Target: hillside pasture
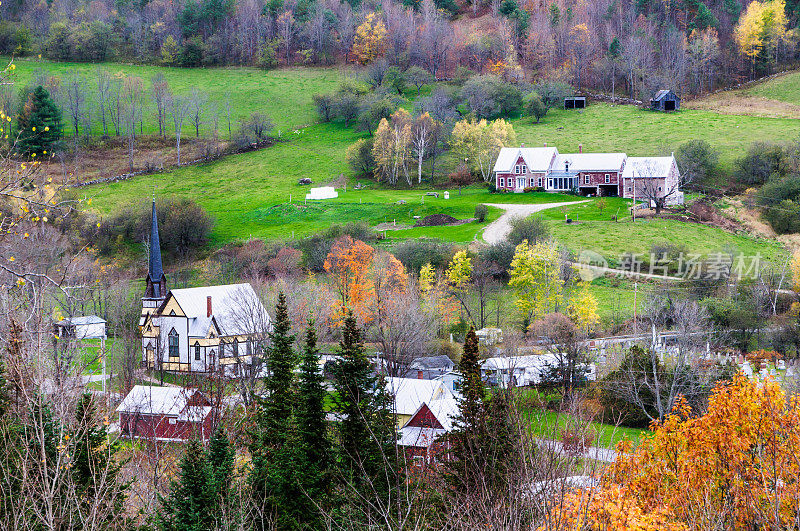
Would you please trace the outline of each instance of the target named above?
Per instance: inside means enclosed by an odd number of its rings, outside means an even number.
[[[685,102],[683,106],[687,108],[706,110],[724,114],[800,119],[800,72],[792,71],[740,89],[723,91]]]

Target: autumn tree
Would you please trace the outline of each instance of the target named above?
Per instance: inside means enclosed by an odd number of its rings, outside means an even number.
[[[561,387],[563,396],[569,399],[574,389],[585,382],[588,371],[588,355],[584,342],[586,336],[585,331],[580,328],[568,317],[561,313],[552,313],[536,321],[531,326],[532,332],[554,358],[542,372],[542,384]]]
[[[471,322],[475,325],[475,320],[470,310],[469,302],[471,294],[470,286],[471,284],[473,267],[471,257],[469,257],[466,251],[462,250],[455,254],[448,267],[445,274],[449,284],[451,292],[461,305],[462,311],[466,313]]]
[[[385,180],[392,185],[396,185],[400,177],[404,176],[409,186],[412,184],[408,169],[408,164],[411,152],[411,144],[413,135],[411,115],[406,110],[401,108],[391,115],[390,120],[382,118],[375,132],[372,151],[376,166],[375,173],[378,180]]]
[[[784,0],[771,0],[762,2],[757,0],[748,4],[746,11],[742,14],[734,31],[734,37],[741,53],[749,59],[754,73],[757,62],[761,62],[769,68],[777,61],[779,49],[788,39],[787,25],[788,23]]]
[[[486,183],[492,179],[492,167],[502,147],[516,144],[516,136],[511,124],[500,118],[492,122],[468,120],[463,120],[456,123],[453,130],[451,142],[452,150],[458,160],[462,160],[475,171],[480,173]]]
[[[450,182],[457,186],[459,191],[459,195],[461,195],[462,187],[467,186],[473,182],[472,172],[464,162],[460,162],[457,167],[456,170],[449,175]]]
[[[354,41],[352,47],[352,52],[355,58],[360,64],[366,65],[385,53],[387,32],[386,26],[377,13],[372,12],[366,15],[364,22],[356,28]]]
[[[515,289],[516,295],[515,303],[525,324],[553,311],[557,311],[563,301],[564,281],[561,276],[560,256],[557,247],[551,242],[542,242],[531,245],[526,240],[516,247],[514,258],[511,265],[509,286]]]
[[[354,240],[351,236],[347,235],[338,239],[333,245],[324,263],[324,269],[329,274],[339,296],[339,319],[344,317],[345,308],[352,308],[364,322],[369,320],[369,304],[374,296],[374,285],[368,274],[368,270],[371,264],[375,253],[375,249],[359,240]]]
[[[417,160],[418,184],[421,184],[422,176],[422,167],[423,161],[433,147],[431,144],[435,136],[435,128],[440,127],[441,124],[437,123],[426,111],[412,121],[411,128],[411,151]]]

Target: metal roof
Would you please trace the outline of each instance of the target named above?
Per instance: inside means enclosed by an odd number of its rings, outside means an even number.
[[[522,147],[518,148],[502,148],[499,154],[493,170],[495,172],[511,172],[513,168],[520,156],[523,158],[530,172],[540,173],[549,171],[553,157],[558,155],[558,150],[554,147],[543,147],[529,148]]]
[[[555,169],[563,169],[567,161],[571,172],[613,171],[620,171],[625,163],[627,156],[625,153],[569,153],[559,155],[554,164]]]
[[[666,89],[658,90],[651,100],[652,101],[658,101],[665,97],[667,95],[671,93],[678,99],[680,99],[675,93],[670,90]]]
[[[626,162],[623,172],[623,178],[663,178],[667,177],[675,161],[674,156],[668,156],[666,157],[629,157]]]
[[[165,415],[178,416],[186,407],[189,400],[199,391],[190,388],[135,385],[116,409],[117,412],[156,415]]]
[[[221,335],[245,335],[262,331],[253,329],[254,327],[271,323],[271,319],[251,285],[247,283],[179,289],[172,289],[162,305],[162,309],[170,297],[174,298],[189,320],[189,337],[206,337],[213,320],[219,329]],[[207,299],[211,296],[212,316],[207,316]]]
[[[55,323],[60,326],[67,326],[71,325],[75,326],[97,324],[104,324],[107,322],[100,317],[93,315],[87,316],[79,316],[62,319],[62,320]]]
[[[445,368],[449,369],[454,367],[454,363],[447,355],[438,355],[434,356],[420,357],[415,359],[410,365],[410,369],[430,369]]]
[[[431,404],[442,399],[453,397],[452,393],[442,381],[438,380],[424,380],[420,379],[391,377],[386,379],[386,384],[385,388],[387,392],[394,396],[395,408],[396,413],[402,415],[412,415],[417,412],[422,403],[426,403]]]

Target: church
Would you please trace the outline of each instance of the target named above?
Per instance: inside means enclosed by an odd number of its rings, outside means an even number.
[[[253,367],[259,360],[271,326],[271,319],[252,286],[248,283],[167,290],[167,280],[162,267],[159,232],[154,200],[152,207],[151,232],[148,272],[140,322],[142,341],[142,364],[146,369],[182,373],[218,373],[233,377],[246,375],[260,367]]]

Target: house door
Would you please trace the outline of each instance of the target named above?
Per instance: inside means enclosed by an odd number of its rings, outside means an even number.
[[[517,180],[517,188],[520,189],[524,189],[525,187],[525,183],[526,179],[523,177],[518,177]]]

